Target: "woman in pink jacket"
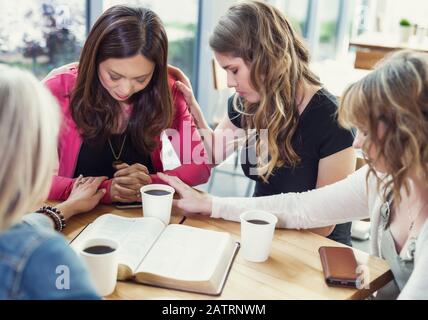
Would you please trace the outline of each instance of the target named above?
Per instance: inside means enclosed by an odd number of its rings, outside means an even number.
[[[102,203],[119,202],[125,203],[139,201],[140,187],[152,183],[161,183],[156,174],[164,171],[161,159],[161,133],[170,128],[168,135],[181,161],[181,166],[165,173],[176,176],[194,186],[208,181],[211,169],[206,163],[205,151],[184,99],[175,86],[175,80],[169,75],[167,62],[168,42],[165,30],[158,16],[150,10],[123,6],[115,6],[106,11],[98,20],[91,31],[84,46],[79,64],[66,66],[48,76],[45,80],[46,85],[57,99],[61,108],[63,119],[58,148],[59,163],[49,196],[51,200],[66,200],[72,189],[74,180],[81,176],[86,177],[104,176],[109,178],[99,187],[107,191]]]

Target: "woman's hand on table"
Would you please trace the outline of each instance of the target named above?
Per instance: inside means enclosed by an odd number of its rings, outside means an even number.
[[[124,163],[117,166],[116,167],[117,172],[116,172],[112,181],[112,184],[110,192],[111,196],[113,202],[119,202],[123,203],[136,202],[140,201],[141,197],[140,192],[141,187],[152,183],[152,180],[149,174],[148,168],[143,165],[139,164],[129,165]]]
[[[199,192],[187,185],[178,178],[174,176],[169,176],[162,173],[157,173],[158,177],[175,189],[181,198],[173,201],[173,205],[178,208],[185,211],[187,213],[199,213],[205,215],[211,215],[212,209],[212,196],[208,194]]]
[[[104,196],[107,190],[103,189],[98,189],[101,185],[108,177],[87,177],[79,176],[75,181],[70,195],[66,201],[56,206],[61,212],[64,215],[65,219],[68,219],[74,215],[80,213],[86,212],[92,210],[95,206],[99,204],[100,201]]]

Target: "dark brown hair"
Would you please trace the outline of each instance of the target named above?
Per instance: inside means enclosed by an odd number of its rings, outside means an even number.
[[[301,39],[295,32],[286,18],[280,11],[273,6],[259,1],[249,1],[237,4],[231,7],[218,23],[210,40],[210,46],[216,52],[242,58],[250,69],[250,81],[253,87],[260,95],[260,102],[256,103],[243,102],[243,110],[240,110],[235,102],[235,109],[242,114],[242,123],[245,129],[268,130],[268,147],[270,159],[266,165],[257,165],[265,181],[270,176],[275,168],[285,165],[296,166],[300,160],[292,145],[292,139],[298,125],[299,115],[296,97],[296,90],[303,81],[313,85],[321,85],[317,77],[309,69],[309,54]],[[261,146],[259,140],[256,149],[259,156],[261,153]]]
[[[114,6],[109,9],[97,20],[88,37],[81,54],[77,83],[71,99],[71,108],[72,116],[84,140],[100,143],[105,142],[118,126],[121,110],[117,101],[112,97],[102,85],[98,76],[98,67],[100,63],[111,58],[118,59],[131,57],[141,54],[155,64],[154,74],[150,82],[144,90],[135,94],[131,98],[133,109],[127,129],[133,144],[140,153],[148,153],[157,147],[156,139],[164,129],[168,128],[171,124],[173,113],[171,93],[168,83],[167,56],[168,52],[168,40],[163,24],[159,18],[153,11],[142,8],[134,8],[126,6]]]

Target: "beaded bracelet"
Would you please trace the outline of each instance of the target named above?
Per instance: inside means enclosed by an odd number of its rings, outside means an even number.
[[[35,212],[43,214],[51,218],[53,221],[55,225],[55,230],[59,231],[60,233],[66,226],[65,217],[61,214],[60,210],[54,207],[50,206],[45,206]]]

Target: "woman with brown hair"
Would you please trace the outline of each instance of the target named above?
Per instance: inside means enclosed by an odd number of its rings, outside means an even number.
[[[167,129],[173,129],[171,141],[181,161],[181,166],[166,173],[179,177],[191,185],[197,185],[207,181],[211,170],[205,163],[205,151],[181,93],[176,89],[174,79],[168,73],[167,57],[168,53],[168,39],[161,21],[155,13],[147,9],[122,6],[114,6],[106,11],[96,22],[89,35],[82,51],[79,64],[69,65],[53,72],[45,80],[46,85],[57,99],[62,109],[63,123],[60,134],[58,151],[59,161],[58,172],[54,177],[49,199],[64,200],[70,193],[74,180],[80,176],[89,177],[105,176],[109,178],[100,187],[107,190],[103,203],[120,202],[125,203],[139,201],[141,185],[160,182],[155,173],[163,171],[161,155],[161,134]]]
[[[395,54],[378,65],[375,70],[358,82],[352,85],[345,91],[339,110],[339,120],[343,125],[359,129],[354,144],[355,148],[362,149],[368,164],[344,180],[317,190],[301,193],[293,193],[253,199],[237,198],[219,198],[199,193],[188,187],[175,177],[161,176],[182,195],[182,199],[175,201],[177,206],[189,212],[208,214],[215,218],[221,218],[238,221],[241,213],[250,209],[257,209],[269,211],[278,217],[278,226],[282,228],[311,228],[371,217],[371,248],[372,254],[383,257],[389,264],[395,280],[378,292],[377,298],[428,299],[428,278],[425,273],[428,268],[428,69],[428,54],[406,51]]]
[[[343,179],[355,170],[355,154],[351,147],[353,139],[352,133],[338,126],[336,117],[337,105],[335,98],[321,85],[317,77],[309,70],[309,53],[286,19],[276,8],[263,2],[251,1],[237,4],[231,7],[218,23],[210,40],[210,45],[218,62],[227,72],[228,86],[236,90],[236,94],[229,101],[228,114],[213,132],[206,122],[184,75],[177,76],[182,80],[177,86],[182,91],[206,145],[206,149],[212,153],[212,163],[217,164],[224,160],[232,151],[226,143],[219,147],[226,132],[240,133],[240,129],[254,130],[261,136],[262,130],[267,130],[267,139],[248,139],[242,158],[248,161],[241,164],[245,175],[256,182],[254,196],[264,196],[290,192],[301,192],[324,186]],[[335,227],[330,238],[350,245],[350,223]],[[263,150],[268,150],[268,158],[266,162],[260,161]],[[326,228],[317,232],[327,236],[333,228]],[[250,159],[258,159],[248,164]]]

